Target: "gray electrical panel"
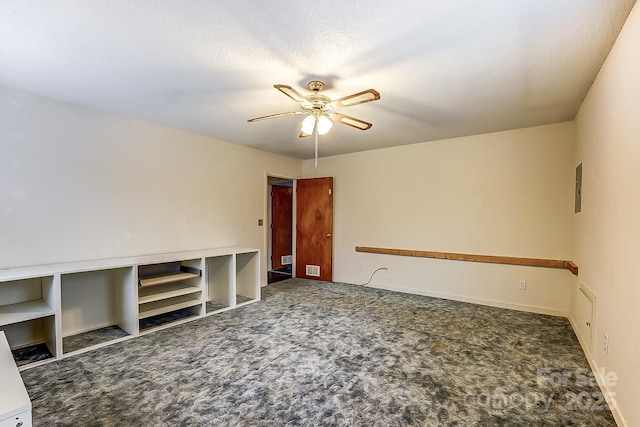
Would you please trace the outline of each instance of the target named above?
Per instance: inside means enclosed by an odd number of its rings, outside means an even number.
[[[582,163],[576,167],[575,190],[575,213],[581,212],[581,208],[582,186]]]

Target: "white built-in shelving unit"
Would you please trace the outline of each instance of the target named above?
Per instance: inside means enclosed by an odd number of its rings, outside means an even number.
[[[0,330],[4,331],[11,349],[16,352],[31,346],[42,346],[50,352],[50,356],[19,367],[23,369],[117,342],[260,300],[259,253],[257,249],[230,247],[184,252],[28,267],[0,270]]]

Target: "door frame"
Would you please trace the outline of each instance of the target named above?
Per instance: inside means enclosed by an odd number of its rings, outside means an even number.
[[[265,171],[264,180],[264,193],[265,197],[264,206],[264,217],[266,220],[264,230],[264,241],[263,248],[265,255],[265,268],[261,275],[261,280],[262,286],[266,286],[268,272],[271,267],[271,259],[270,261],[271,252],[272,236],[270,232],[271,222],[271,195],[269,189],[269,178],[275,178],[289,180],[293,182],[292,231],[292,255],[293,259],[292,270],[292,277],[296,277],[296,205],[297,200],[296,193],[298,177],[294,177],[274,172]]]

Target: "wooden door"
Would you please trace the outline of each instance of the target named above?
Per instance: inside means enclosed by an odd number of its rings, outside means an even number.
[[[292,263],[282,264],[282,256],[292,256],[292,225],[293,191],[292,187],[277,185],[273,185],[271,194],[272,200],[272,225],[272,270],[284,268]]]
[[[297,180],[296,199],[296,277],[332,281],[333,214],[333,177],[322,178],[304,179]]]

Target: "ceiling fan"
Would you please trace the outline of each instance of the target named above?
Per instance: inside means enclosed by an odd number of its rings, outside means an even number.
[[[325,134],[331,130],[334,121],[362,130],[369,130],[373,124],[341,113],[336,110],[380,99],[380,93],[373,89],[369,89],[334,100],[320,93],[324,86],[323,81],[309,81],[308,88],[314,93],[304,96],[290,86],[278,84],[273,86],[287,96],[300,104],[301,110],[275,114],[249,119],[248,122],[254,122],[267,119],[298,115],[304,115],[299,136],[304,137],[315,135],[316,143],[316,167],[317,165],[317,136]]]

